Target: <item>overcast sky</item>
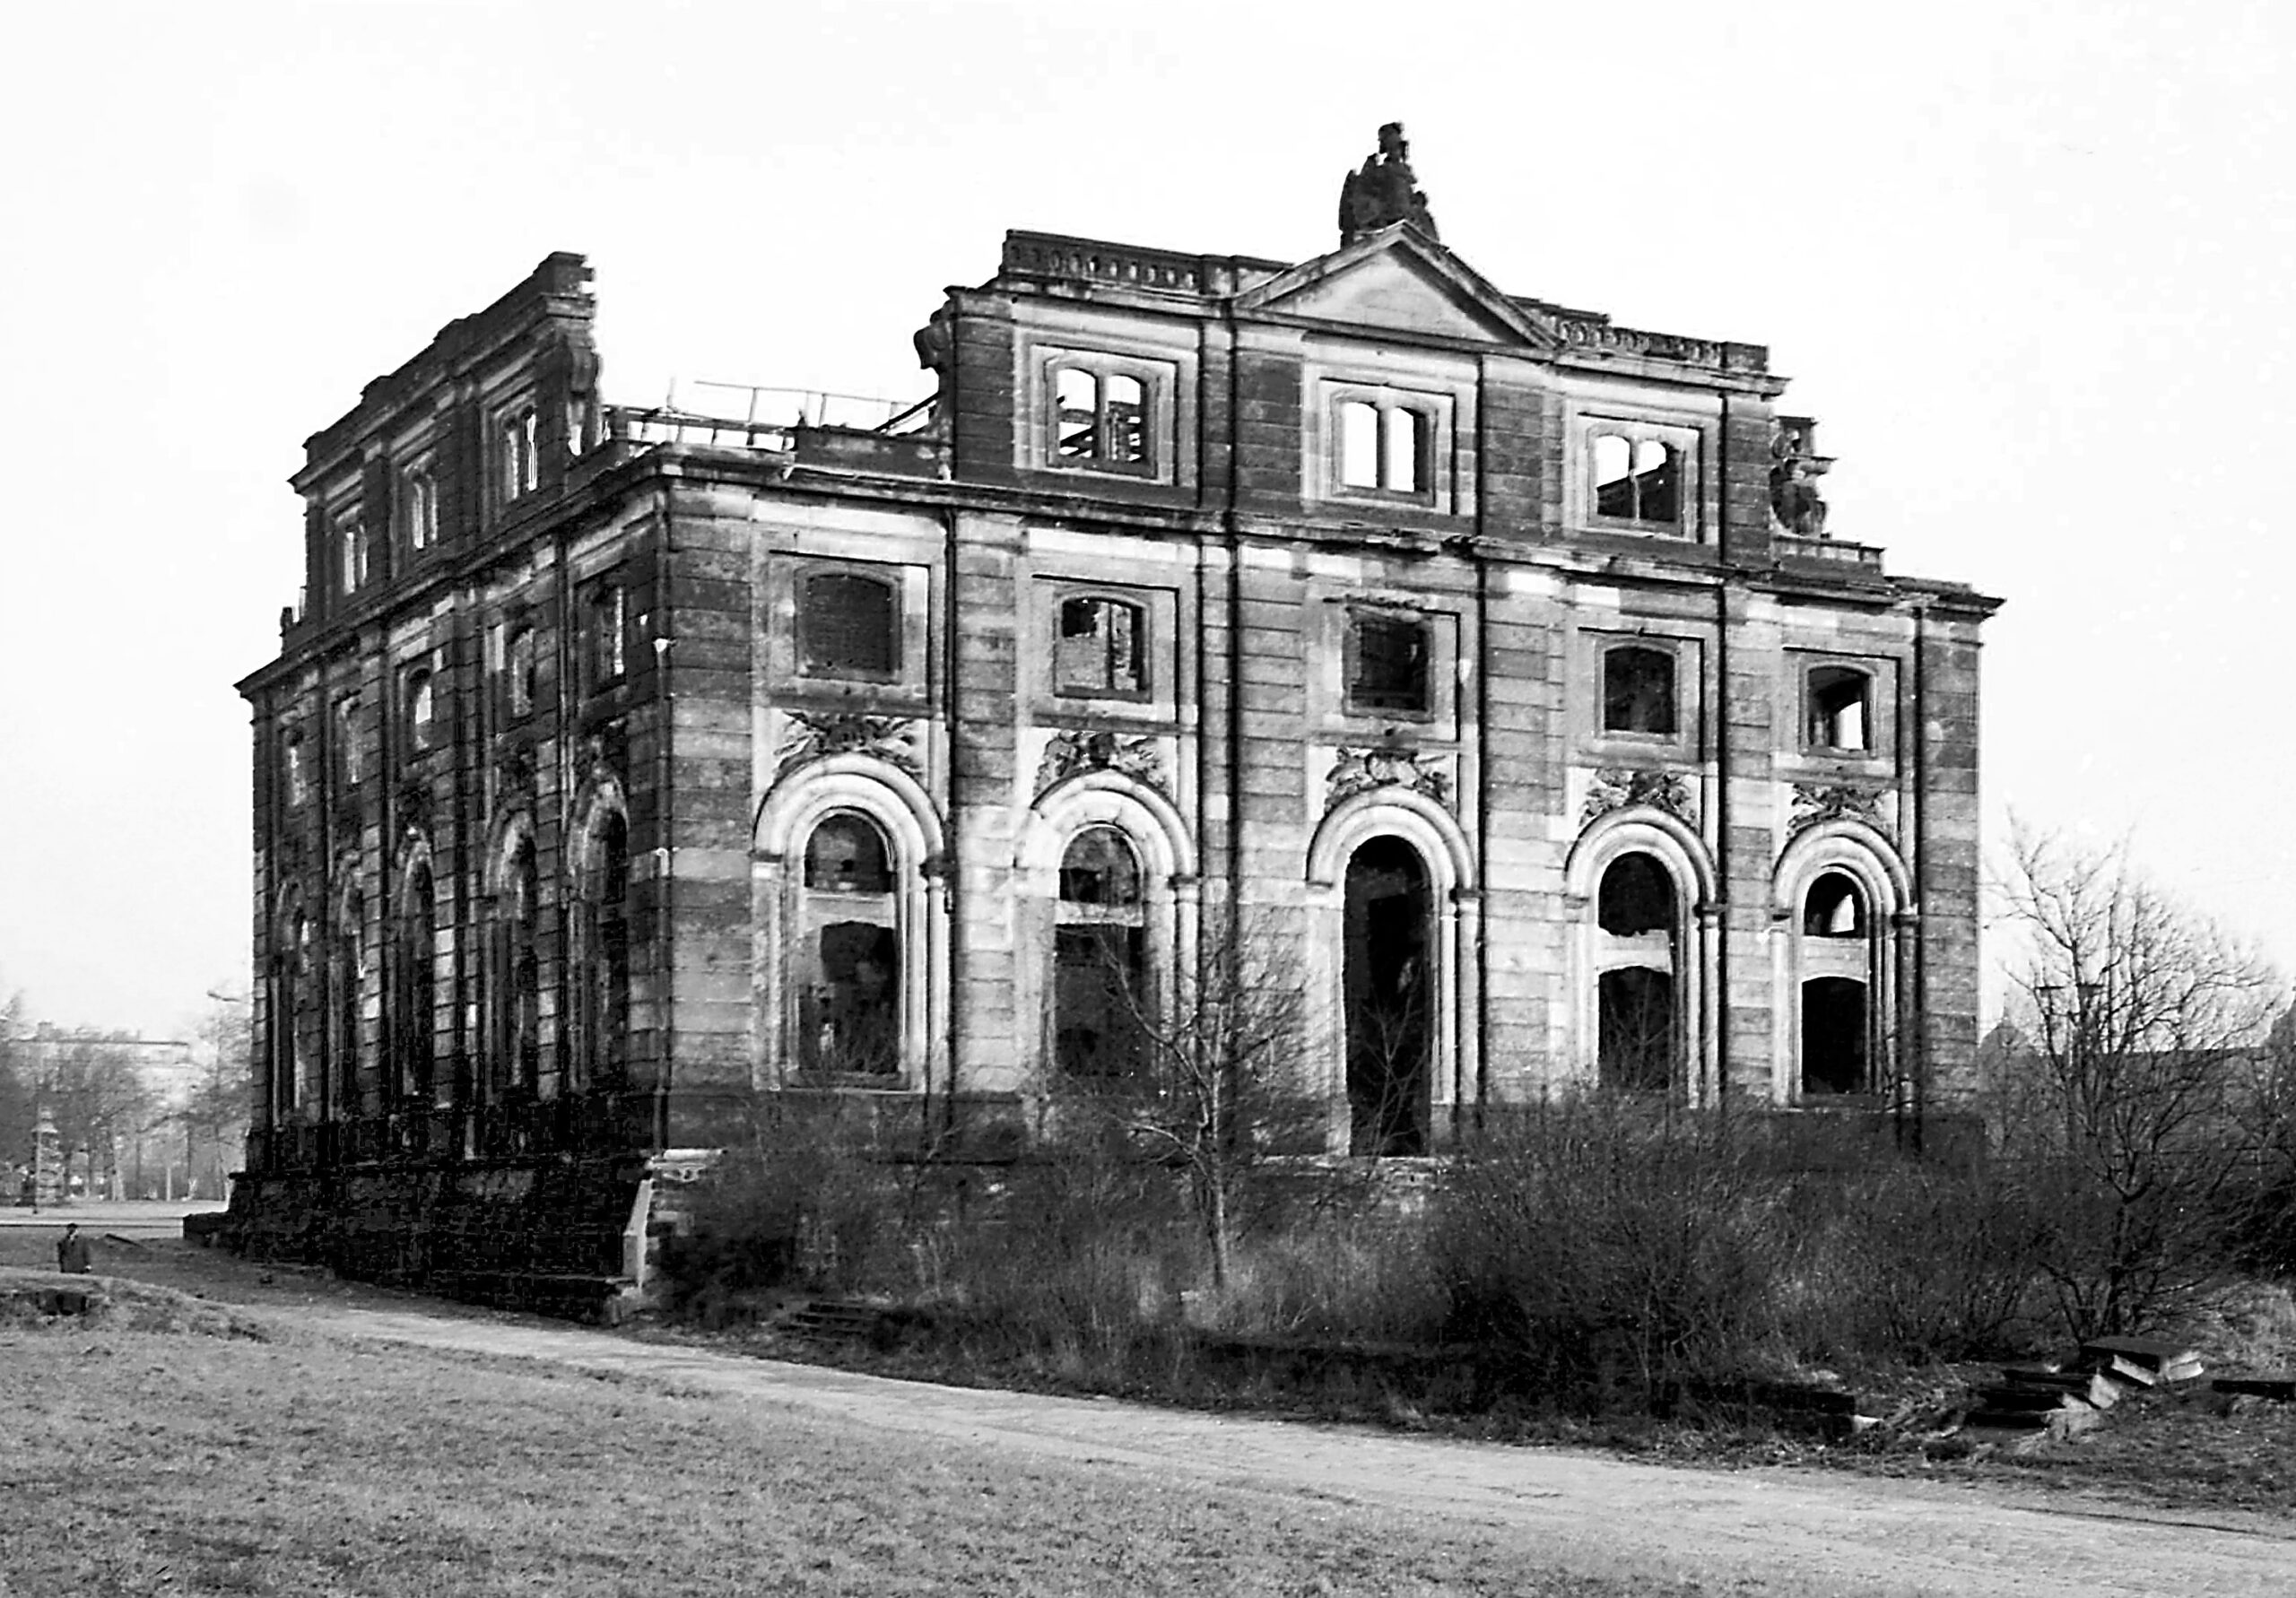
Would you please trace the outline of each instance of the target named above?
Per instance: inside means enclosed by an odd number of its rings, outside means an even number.
[[[2009,602],[1987,633],[1984,783],[1993,842],[2012,809],[2033,823],[2131,845],[2161,882],[2296,967],[2290,439],[2296,436],[2296,137],[2289,123],[2296,7],[2269,4],[1943,4],[1882,9],[1831,4],[222,4],[38,8],[11,21],[11,86],[0,103],[0,443],[8,463],[0,633],[0,985],[55,1021],[178,1033],[212,985],[245,980],[250,919],[248,716],[231,684],[276,653],[276,613],[300,583],[299,446],[453,317],[482,307],[555,248],[592,257],[610,396],[652,404],[675,377],[920,395],[909,336],[951,284],[990,276],[1008,226],[1213,253],[1301,259],[1330,248],[1338,179],[1400,117],[1448,246],[1508,291],[1611,313],[1624,325],[1769,344],[1792,409],[1821,417],[1836,534],[1886,547],[1892,571],[1967,581]]]

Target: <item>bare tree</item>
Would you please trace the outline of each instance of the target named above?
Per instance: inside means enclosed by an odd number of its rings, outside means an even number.
[[[209,990],[210,1007],[198,1024],[198,1034],[205,1056],[190,1085],[181,1114],[187,1145],[187,1185],[196,1184],[203,1169],[212,1180],[214,1196],[223,1197],[227,1168],[243,1141],[249,1117],[252,1067],[250,1006],[243,990],[220,985]]]
[[[1223,918],[1169,994],[1144,993],[1128,968],[1112,967],[1109,983],[1126,1068],[1064,1083],[1063,1107],[1104,1120],[1136,1153],[1184,1172],[1191,1205],[1210,1255],[1215,1289],[1228,1283],[1237,1230],[1239,1190],[1247,1169],[1265,1155],[1299,1145],[1311,1131],[1319,1143],[1324,1112],[1297,1079],[1304,1014],[1301,972],[1275,927]]]
[[[2203,916],[2161,892],[2131,865],[2124,847],[2092,850],[2017,827],[2000,895],[2023,950],[2012,966],[2015,1024],[2027,1044],[1999,1088],[2005,1153],[2054,1183],[2040,1209],[2048,1237],[2040,1256],[2067,1323],[2078,1335],[2126,1330],[2207,1277],[2218,1260],[2222,1195],[2251,1159],[2254,1133],[2248,1113],[2257,1055],[2280,985],[2262,959]]]
[[[117,1037],[91,1033],[74,1035],[52,1052],[39,1085],[40,1100],[53,1116],[68,1174],[74,1158],[82,1159],[89,1196],[96,1195],[103,1175],[116,1171],[118,1140],[132,1135],[149,1120],[152,1097],[138,1071],[135,1053]]]

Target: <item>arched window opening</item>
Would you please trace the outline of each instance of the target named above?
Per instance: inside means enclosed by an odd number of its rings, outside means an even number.
[[[511,718],[522,718],[533,713],[536,700],[537,652],[533,627],[521,624],[510,632],[506,649],[505,664],[507,712]]]
[[[361,1007],[364,962],[364,898],[355,888],[346,896],[330,950],[329,1007],[333,1059],[334,1101],[344,1112],[355,1112],[362,1102],[366,1068]]]
[[[1146,922],[1140,864],[1129,842],[1114,828],[1094,826],[1080,833],[1068,844],[1060,866],[1054,953],[1053,1024],[1056,1063],[1065,1074],[1080,1079],[1117,1079],[1135,1075],[1144,1064],[1147,1012]]]
[[[613,1087],[622,1083],[628,1061],[631,964],[628,829],[624,817],[613,812],[594,827],[581,904],[581,958],[578,990],[582,1085]]]
[[[1866,1091],[1869,1086],[1869,1041],[1868,986],[1864,981],[1837,976],[1814,977],[1802,984],[1802,1092],[1805,1099]]]
[[[1056,691],[1074,695],[1135,696],[1144,690],[1143,658],[1145,627],[1143,608],[1131,603],[1101,596],[1077,596],[1063,600],[1059,608],[1055,664]]]
[[[890,581],[848,572],[829,572],[812,575],[803,585],[799,622],[803,669],[808,675],[888,679],[895,674],[899,662],[897,593]]]
[[[1865,673],[1849,667],[1826,666],[1813,669],[1807,682],[1807,741],[1812,747],[1850,751],[1863,751],[1870,749],[1870,677]]]
[[[1804,927],[1805,936],[1827,938],[1863,938],[1867,934],[1866,917],[1863,895],[1854,880],[1842,872],[1827,872],[1813,884],[1806,898]]]
[[[888,851],[882,834],[866,819],[845,812],[826,818],[814,830],[807,844],[804,859],[804,884],[806,889],[850,894],[890,894],[892,886]]]
[[[1675,522],[1681,520],[1681,456],[1674,446],[1658,439],[1604,431],[1594,435],[1591,441],[1596,515],[1605,517],[1644,522]]]
[[[1109,464],[1133,465],[1144,462],[1147,457],[1146,438],[1147,402],[1145,390],[1141,379],[1127,373],[1110,374],[1105,380],[1105,410],[1101,433],[1103,459]]]
[[[409,550],[419,552],[430,547],[438,536],[438,503],[435,480],[426,468],[417,467],[409,469],[403,476],[401,495],[406,543]]]
[[[1604,731],[1671,736],[1677,731],[1675,699],[1675,660],[1670,651],[1633,646],[1611,648],[1604,653]]]
[[[434,1085],[436,1010],[436,905],[432,873],[426,861],[408,873],[397,919],[397,951],[392,1023],[395,1093],[401,1099],[425,1107],[431,1101]]]
[[[805,844],[800,924],[797,1057],[800,1070],[809,1076],[889,1078],[900,1073],[902,1052],[900,996],[902,964],[891,850],[874,823],[854,812],[824,817]]]
[[[437,736],[433,674],[427,667],[417,667],[408,673],[404,681],[404,697],[408,745],[411,753],[425,752],[435,746]]]
[[[538,1090],[541,1062],[540,1027],[540,980],[538,946],[540,882],[535,846],[531,837],[521,837],[504,871],[495,906],[495,1043],[490,1088],[497,1093],[510,1088],[531,1094]]]
[[[1432,908],[1429,873],[1417,850],[1398,837],[1372,838],[1357,849],[1347,868],[1344,906],[1344,982],[1352,1153],[1406,1157],[1425,1152],[1430,1109],[1430,1056],[1434,1031],[1432,975],[1429,968]]]
[[[1676,895],[1673,878],[1662,864],[1648,853],[1627,854],[1611,864],[1602,878],[1598,896],[1598,924],[1604,933],[1621,937],[1673,934],[1676,926]]]
[[[1596,1022],[1598,1079],[1604,1087],[1626,1091],[1663,1091],[1674,1085],[1682,1048],[1678,985],[1680,916],[1675,880],[1660,861],[1646,852],[1623,855],[1607,867],[1597,888]]]

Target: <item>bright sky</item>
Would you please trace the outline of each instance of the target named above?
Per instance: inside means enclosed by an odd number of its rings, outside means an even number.
[[[2295,741],[2287,718],[2296,421],[2295,7],[2258,0],[1841,5],[1320,4],[1273,10],[1241,4],[663,4],[40,5],[12,20],[0,195],[0,432],[11,506],[0,578],[0,984],[57,1022],[178,1030],[214,983],[244,979],[250,919],[248,718],[230,684],[276,653],[276,614],[300,582],[299,445],[453,317],[482,307],[554,248],[592,256],[610,394],[652,403],[674,377],[921,395],[908,338],[951,283],[987,278],[1008,226],[1292,260],[1330,248],[1338,180],[1399,117],[1448,245],[1501,286],[1665,331],[1765,343],[1839,464],[1826,483],[1838,535],[1886,547],[1892,570],[1969,581],[2010,602],[1987,632],[1984,761],[1992,842],[2012,810],[2038,825],[2117,838],[2166,884],[2296,967]]]

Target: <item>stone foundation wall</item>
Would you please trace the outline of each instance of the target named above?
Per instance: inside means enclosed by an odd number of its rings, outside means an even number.
[[[250,1258],[327,1265],[348,1278],[413,1289],[466,1301],[587,1319],[614,1319],[637,1296],[624,1249],[645,1173],[643,1158],[479,1163],[457,1167],[374,1164],[328,1173],[240,1174],[235,1177],[227,1241]]]

